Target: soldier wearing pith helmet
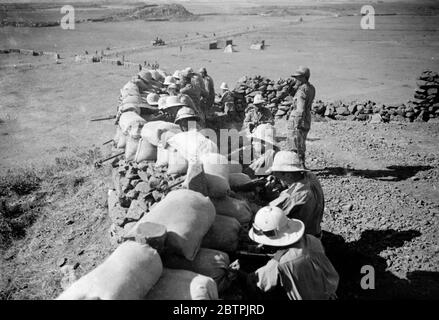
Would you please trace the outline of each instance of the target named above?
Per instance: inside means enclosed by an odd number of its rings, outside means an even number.
[[[313,236],[304,233],[305,226],[300,220],[287,218],[285,214],[280,208],[269,206],[261,208],[257,213],[248,237],[268,250],[274,251],[273,258],[266,264],[252,273],[248,274],[239,270],[239,260],[232,263],[230,268],[237,271],[238,279],[251,299],[265,299],[269,298],[276,299],[305,300],[326,300],[335,299],[339,280],[339,275],[326,255],[321,242]]]
[[[296,81],[296,87],[297,89],[293,101],[293,105],[294,109],[290,112],[288,125],[289,135],[289,144],[293,150],[297,150],[300,160],[303,166],[306,167],[305,161],[306,143],[306,139],[311,126],[311,110],[313,101],[315,97],[315,87],[309,82],[310,76],[310,69],[301,65],[292,75]]]

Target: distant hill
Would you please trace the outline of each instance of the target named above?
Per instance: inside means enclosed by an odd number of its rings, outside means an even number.
[[[174,4],[162,4],[158,5],[156,4],[146,5],[138,7],[132,9],[128,9],[108,17],[106,17],[105,21],[113,21],[140,20],[187,20],[195,19],[195,16],[190,12],[182,5],[173,3]]]

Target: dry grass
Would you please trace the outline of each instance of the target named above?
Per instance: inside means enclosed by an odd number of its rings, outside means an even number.
[[[110,173],[104,168],[97,171],[93,166],[94,161],[101,156],[99,149],[85,150],[66,150],[65,154],[55,160],[56,164],[41,168],[27,168],[10,170],[1,176],[2,190],[2,205],[0,221],[0,249],[2,253],[0,285],[0,299],[49,299],[55,297],[61,290],[60,283],[61,275],[57,261],[60,257],[66,257],[71,265],[80,261],[80,266],[76,271],[79,275],[91,269],[110,252],[111,245],[106,235],[109,225],[106,212],[106,191],[109,185],[108,177]]]

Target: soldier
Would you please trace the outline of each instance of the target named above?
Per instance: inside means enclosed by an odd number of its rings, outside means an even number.
[[[199,131],[201,128],[200,122],[199,124],[200,119],[199,115],[190,107],[182,106],[177,113],[177,115],[174,123],[178,124],[183,132],[188,132],[186,131],[194,130]]]
[[[175,83],[170,83],[172,84],[168,85],[166,90],[167,94],[171,96],[175,96],[179,94],[180,90],[179,89],[179,85]]]
[[[251,136],[252,142],[253,160],[249,167],[246,171],[251,175],[262,176],[267,175],[266,171],[271,168],[275,154],[279,151],[275,139],[275,129],[273,125],[267,124],[261,124],[254,130]]]
[[[293,218],[301,220],[305,226],[305,233],[310,234],[320,239],[321,237],[321,223],[325,206],[323,190],[319,181],[313,173],[303,167],[296,152],[288,151],[279,151],[274,158],[272,167],[267,172],[273,175],[266,180],[270,181],[266,185],[266,189],[270,190],[274,186],[282,185],[284,190],[278,194],[278,192],[266,193],[266,200],[272,200],[269,205],[280,207],[289,218]]]
[[[207,74],[207,71],[204,67],[199,70],[199,72],[203,80],[207,94],[206,106],[208,111],[211,107],[212,107],[215,99],[215,92],[213,79]]]
[[[297,150],[301,162],[304,168],[306,168],[305,164],[306,138],[311,126],[311,109],[315,94],[315,89],[313,85],[309,83],[310,71],[307,67],[300,66],[296,72],[292,75],[296,80],[297,90],[294,97],[294,102],[295,108],[291,113],[288,119],[289,121],[288,128],[291,133],[289,136],[290,145],[293,150]]]
[[[248,274],[240,270],[238,259],[229,267],[237,272],[238,280],[245,289],[251,299],[263,299],[316,300],[332,300],[337,298],[336,293],[339,281],[339,275],[326,255],[320,240],[312,236],[304,233],[304,224],[300,220],[287,218],[285,214],[280,208],[272,207],[264,207],[256,213],[252,228],[249,233],[249,238],[265,248],[274,251],[273,258],[265,265],[253,272]]]
[[[243,123],[243,130],[245,130],[251,134],[255,128],[261,124],[266,123],[270,123],[268,124],[274,125],[274,120],[272,114],[269,109],[264,106],[265,101],[262,96],[263,95],[258,94],[254,96],[253,106],[248,106],[247,110],[248,110]]]
[[[232,117],[234,117],[235,113],[234,99],[233,94],[229,89],[227,83],[223,82],[220,87],[221,91],[221,97],[219,101],[223,109],[223,112],[228,115]]]

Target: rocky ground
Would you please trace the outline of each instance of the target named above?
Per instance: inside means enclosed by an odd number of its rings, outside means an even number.
[[[439,129],[438,122],[370,124],[361,122],[332,120],[328,122],[315,122],[308,138],[308,164],[317,174],[323,185],[327,207],[323,222],[325,246],[341,277],[338,294],[341,299],[435,298],[439,296],[438,259],[439,201],[438,181],[439,155],[437,151]],[[59,159],[57,168],[36,175],[34,188],[26,189],[24,184],[4,185],[2,223],[13,227],[16,220],[31,214],[32,218],[10,242],[2,241],[1,298],[6,299],[18,299],[53,298],[62,291],[66,274],[79,277],[100,263],[115,247],[109,240],[110,221],[106,207],[106,192],[111,183],[110,165],[97,170],[92,167],[93,160],[105,153],[105,149]],[[375,290],[361,290],[361,268],[365,265],[373,266],[375,273]],[[276,124],[280,135],[285,135],[285,122],[281,121]],[[11,203],[19,206],[15,212],[4,208],[11,208]],[[18,196],[17,191],[26,194]]]

